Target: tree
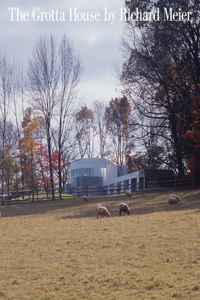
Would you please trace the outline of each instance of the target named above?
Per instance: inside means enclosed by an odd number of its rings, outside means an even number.
[[[24,136],[20,141],[20,154],[22,157],[22,162],[23,167],[22,170],[23,176],[25,175],[26,179],[24,180],[28,182],[29,188],[34,189],[35,187],[35,180],[36,174],[35,176],[36,170],[35,171],[34,153],[37,148],[37,144],[35,139],[34,134],[37,130],[39,125],[39,121],[36,115],[34,115],[31,107],[28,107],[25,111],[24,115],[24,119],[22,123],[23,134]]]
[[[20,162],[21,176],[21,186],[23,191],[24,189],[24,176],[23,169],[24,171],[23,164],[23,155],[21,151],[20,144],[20,143],[22,136],[22,122],[24,117],[24,113],[25,109],[24,110],[25,92],[25,80],[23,72],[23,69],[19,68],[15,65],[14,65],[12,69],[12,83],[11,96],[12,112],[14,116],[16,129],[15,140],[16,138],[16,152],[18,151],[20,152],[18,156]]]
[[[164,133],[165,128],[162,128],[157,120],[152,118],[148,118],[148,119],[143,120],[143,126],[141,126],[137,130],[137,141],[138,143],[141,148],[139,149],[144,149],[144,151],[146,159],[146,163],[147,163],[149,168],[155,169],[164,168],[167,166],[172,168],[172,163],[170,159],[169,158],[168,146],[166,141],[161,137],[165,134]]]
[[[38,188],[43,189],[44,188],[48,198],[48,190],[52,187],[50,186],[49,169],[49,159],[48,154],[47,145],[43,145],[41,142],[37,142],[37,148],[34,154],[35,154],[35,164],[37,172],[37,176]]]
[[[33,136],[33,135],[38,128],[39,122],[39,121],[36,115],[34,115],[31,107],[27,107],[24,114],[24,119],[22,123],[22,127],[24,136],[21,140],[20,142],[20,146],[24,153],[26,153],[31,154],[36,148],[36,142]]]
[[[48,198],[49,190],[50,188],[51,190],[49,171],[49,160],[47,146],[46,144],[42,144],[41,142],[37,142],[37,147],[35,151],[34,152],[35,175],[35,181],[37,185],[37,188],[42,189],[44,189]],[[57,172],[58,168],[58,154],[55,150],[52,154],[52,162],[53,172]],[[54,183],[56,184],[56,180]]]
[[[165,143],[171,143],[170,155],[166,157],[167,159],[166,163],[171,165],[181,178],[187,172],[186,163],[188,149],[188,145],[183,136],[193,122],[194,116],[194,106],[192,102],[193,97],[199,95],[200,67],[199,51],[200,35],[198,23],[198,10],[197,12],[198,1],[177,1],[173,3],[159,0],[156,5],[160,10],[160,22],[150,22],[134,21],[128,20],[127,14],[127,26],[125,34],[122,40],[122,49],[127,58],[122,68],[121,81],[125,89],[125,93],[132,101],[134,110],[137,111],[137,119],[138,125],[143,127],[145,123],[143,119],[153,119],[157,122],[155,134],[165,141]],[[166,22],[163,15],[164,8],[176,10],[180,9],[193,12],[193,19],[188,22]],[[154,8],[153,1],[143,1],[139,3],[136,1],[126,1],[126,5],[132,13],[137,6],[143,11],[153,12]],[[174,156],[174,167],[168,158]]]
[[[95,127],[94,120],[94,115],[92,110],[86,107],[88,106],[85,105],[81,107],[81,109],[76,113],[75,117],[75,121],[76,139],[78,143],[78,146],[81,159],[82,158],[83,158],[86,154],[89,159],[93,156],[94,146]]]
[[[109,106],[106,108],[105,113],[106,124],[108,132],[112,140],[112,142],[116,147],[117,145],[116,161],[117,165],[122,165],[126,156],[130,149],[129,148],[128,142],[129,134],[129,127],[128,129],[129,120],[130,112],[131,114],[130,106],[126,97],[119,98],[112,99],[109,103]]]
[[[188,167],[192,175],[194,175],[199,176],[200,160],[200,99],[198,96],[198,108],[196,105],[196,108],[194,110],[194,115],[195,117],[193,122],[190,126],[190,127],[184,135],[184,139],[185,138],[189,145],[188,146],[189,150],[187,154],[188,160]],[[195,108],[195,103],[194,106]]]
[[[11,67],[6,57],[4,56],[0,58],[0,102],[1,120],[1,124],[0,122],[1,128],[1,145],[2,149],[5,149],[6,139],[8,134],[7,130],[8,130],[7,126],[9,122],[8,118],[10,110],[10,103],[11,89],[12,81],[11,83],[12,77],[12,72]]]
[[[53,171],[51,157],[52,150],[51,133],[51,124],[53,115],[53,111],[58,101],[57,93],[59,76],[59,69],[57,63],[56,42],[52,35],[48,40],[44,35],[43,39],[42,37],[38,40],[34,50],[32,60],[29,61],[28,76],[28,88],[29,94],[32,104],[35,109],[41,113],[44,118],[45,122],[46,130],[46,136],[48,148],[49,164],[50,179],[53,199],[54,199],[54,188]]]
[[[100,157],[103,158],[104,158],[105,154],[105,150],[107,134],[106,125],[105,115],[106,105],[104,101],[98,101],[98,100],[94,102],[93,107],[94,114],[95,118],[95,122],[97,126],[98,130],[99,139],[100,149]]]
[[[1,189],[3,193],[5,186],[8,193],[10,190],[10,185],[12,182],[14,186],[13,177],[16,173],[18,170],[18,169],[14,162],[12,157],[8,151],[6,146],[5,149],[0,148],[0,171]]]
[[[58,104],[58,113],[56,117],[57,122],[58,126],[55,132],[54,139],[57,150],[58,158],[58,167],[59,189],[59,196],[61,200],[62,175],[63,164],[62,164],[64,152],[71,146],[69,140],[71,140],[72,128],[74,119],[75,107],[75,102],[77,95],[78,90],[77,89],[80,78],[82,71],[81,62],[78,55],[76,55],[73,44],[64,36],[61,41],[59,52],[60,76],[60,94]]]
[[[128,173],[129,173],[142,169],[149,169],[148,160],[147,155],[146,154],[142,154],[139,150],[139,152],[137,152],[133,155],[127,155],[127,168]]]
[[[9,190],[9,180],[7,176],[9,167],[13,164],[10,163],[12,159],[9,157],[10,153],[7,153],[7,146],[10,145],[14,146],[16,143],[16,129],[11,119],[11,98],[13,86],[13,69],[11,65],[5,55],[1,57],[0,54],[0,148],[2,151],[1,156],[3,160],[1,164],[1,184],[3,190],[4,182],[6,181]],[[5,161],[9,162],[7,167]],[[6,177],[4,179],[4,173]]]
[[[44,36],[39,39],[33,52],[33,58],[29,61],[28,78],[28,85],[29,95],[33,106],[43,117],[45,121],[49,163],[49,167],[52,195],[54,199],[54,181],[52,161],[52,157],[53,147],[52,143],[53,137],[59,154],[58,158],[59,162],[59,185],[61,188],[61,158],[65,142],[68,137],[67,132],[69,132],[70,120],[69,122],[73,102],[76,97],[77,87],[80,78],[81,70],[81,64],[79,58],[75,54],[73,45],[67,40],[65,36],[61,39],[60,47],[57,47],[57,43],[53,37],[48,38]],[[57,128],[53,128],[52,123],[57,124]]]

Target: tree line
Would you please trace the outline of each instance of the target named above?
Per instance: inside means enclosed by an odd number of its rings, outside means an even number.
[[[135,116],[132,120],[132,127],[146,150],[150,154],[149,158],[163,163],[182,177],[189,173],[194,175],[198,175],[200,166],[200,144],[199,142],[200,134],[200,51],[199,0],[179,0],[175,1],[159,0],[155,1],[151,0],[142,1],[128,0],[124,3],[131,13],[137,9],[143,13],[146,12],[152,13],[159,9],[160,15],[160,22],[148,22],[140,20],[136,21],[127,21],[123,37],[121,43],[121,48],[125,58],[123,66],[118,74],[124,89],[124,93],[132,104],[132,108]],[[164,6],[168,11],[179,12],[191,12],[191,21],[165,21],[164,15]]]
[[[67,180],[67,168],[74,159],[86,157],[91,158],[98,150],[98,157],[107,157],[117,164],[124,164],[128,145],[128,126],[130,114],[130,106],[126,97],[112,99],[108,105],[102,100],[95,100],[91,109],[85,104],[79,103],[78,98],[79,84],[82,73],[82,61],[76,53],[73,43],[63,36],[58,44],[53,35],[49,37],[43,36],[38,39],[29,61],[26,74],[16,64],[10,64],[5,55],[0,57],[0,108],[1,112],[0,119],[0,184],[2,192],[5,191],[25,189],[42,189],[47,190],[51,189],[53,195],[55,186],[62,188]],[[97,145],[99,143],[99,152]]]
[[[122,86],[122,95],[117,98],[110,99],[109,104],[104,100],[95,100],[91,107],[79,103],[78,99],[79,85],[83,71],[82,62],[74,47],[73,43],[63,36],[59,42],[52,36],[41,36],[36,43],[29,61],[26,73],[15,64],[10,64],[6,56],[0,56],[0,185],[2,191],[31,188],[32,189],[52,189],[56,186],[63,187],[67,180],[67,168],[73,160],[86,157],[90,158],[96,156],[108,159],[119,165],[127,164],[129,172],[142,168],[167,168],[173,170],[177,176],[182,177],[188,174],[197,175],[200,165],[199,144],[200,132],[200,64],[199,47],[200,43],[199,14],[198,10],[199,0],[179,0],[174,3],[170,1],[144,1],[128,0],[124,2],[131,14],[137,7],[143,12],[153,12],[156,5],[163,13],[163,7],[170,8],[174,10],[192,11],[192,20],[185,22],[165,22],[161,15],[159,22],[132,21],[127,19],[120,46],[124,61],[123,65],[116,72]]]

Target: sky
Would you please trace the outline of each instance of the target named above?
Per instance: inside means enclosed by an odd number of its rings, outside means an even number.
[[[113,98],[121,96],[121,88],[113,72],[115,64],[120,66],[123,62],[123,58],[119,49],[120,39],[123,33],[124,22],[121,18],[121,10],[124,6],[124,0],[60,0],[56,1],[50,0],[31,1],[23,0],[0,0],[0,53],[5,54],[8,59],[26,67],[28,62],[32,55],[32,51],[36,44],[38,37],[45,35],[50,36],[51,34],[59,40],[64,34],[74,43],[75,49],[82,59],[84,71],[81,78],[80,87],[79,100],[90,107],[95,100],[104,100],[108,103]],[[83,21],[84,13],[89,15],[89,20]]]

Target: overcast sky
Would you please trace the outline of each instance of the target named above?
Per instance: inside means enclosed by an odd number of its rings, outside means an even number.
[[[124,0],[61,0],[57,1],[49,0],[32,1],[22,0],[5,0],[0,2],[0,39],[1,43],[0,52],[8,57],[12,61],[16,61],[25,67],[32,54],[32,50],[39,36],[46,34],[47,35],[53,34],[58,40],[65,33],[74,43],[76,51],[83,60],[84,71],[81,80],[81,95],[82,101],[90,106],[93,101],[102,99],[108,101],[112,98],[120,95],[120,87],[112,73],[114,64],[122,64],[122,57],[119,48],[119,43],[123,30],[124,22],[120,20],[120,9],[124,7]],[[92,21],[79,21],[82,12],[96,13],[96,20]],[[115,16],[113,21],[110,14],[110,21],[105,21],[105,9]],[[70,10],[74,13],[76,8],[76,21],[74,21],[75,15],[71,15],[72,21],[70,21]],[[51,21],[45,20],[45,18],[51,18]],[[17,17],[17,7],[19,13]],[[43,14],[44,21],[41,20]],[[32,15],[35,10],[35,16]],[[23,21],[20,20],[23,15]]]

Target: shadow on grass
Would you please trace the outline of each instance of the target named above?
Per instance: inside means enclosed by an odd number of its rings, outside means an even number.
[[[57,218],[64,219],[96,218],[96,204],[100,203],[104,206],[106,206],[111,214],[111,217],[115,217],[119,215],[118,207],[120,202],[124,202],[128,204],[131,211],[131,215],[140,215],[149,214],[157,212],[167,212],[187,210],[195,210],[195,213],[200,213],[200,191],[188,190],[177,193],[181,200],[181,204],[169,206],[167,202],[167,198],[170,193],[163,193],[156,192],[152,193],[138,193],[129,198],[123,195],[94,197],[89,198],[89,202],[83,202],[81,198],[77,198],[65,200],[34,202],[10,205],[4,206],[0,206],[0,210],[2,217],[6,217],[21,216],[43,214],[50,212],[56,215],[59,210],[59,215],[61,215],[63,210],[63,215]]]

